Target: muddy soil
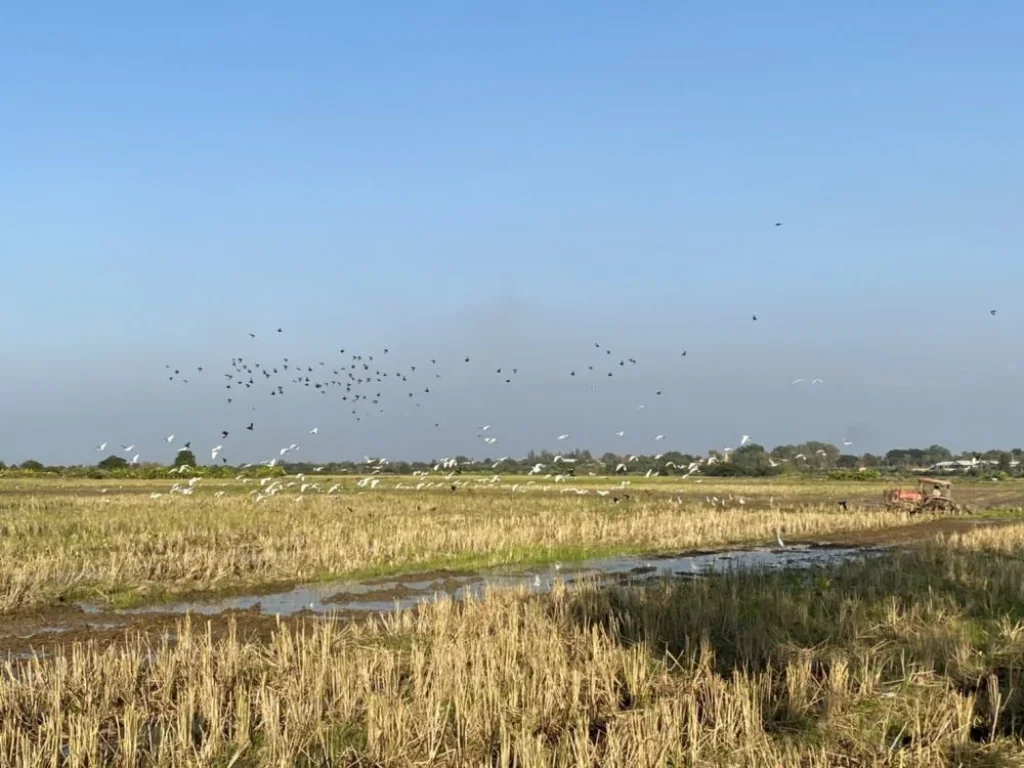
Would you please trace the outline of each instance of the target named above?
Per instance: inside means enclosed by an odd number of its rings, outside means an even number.
[[[926,519],[919,523],[895,528],[834,534],[826,539],[819,536],[799,540],[811,542],[823,546],[858,547],[900,547],[913,545],[933,538],[940,534],[945,535],[964,533],[983,527],[998,527],[1023,522],[1019,519],[1011,518],[1004,519],[982,518],[973,518],[969,516],[941,517]]]
[[[173,635],[182,616],[167,614],[151,614],[131,616],[115,613],[87,613],[79,607],[64,607],[31,613],[27,612],[4,616],[0,621],[0,660],[9,659],[13,661],[24,660],[35,654],[50,655],[77,642],[94,639],[102,646],[123,643],[128,635],[143,633],[156,639],[166,634]],[[222,637],[228,630],[230,619],[235,618],[238,638],[255,642],[269,640],[278,623],[277,618],[254,612],[224,612],[209,623],[214,637]]]

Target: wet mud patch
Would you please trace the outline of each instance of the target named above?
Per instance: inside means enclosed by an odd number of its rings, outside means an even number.
[[[910,547],[938,536],[1021,522],[1013,519],[941,518],[887,530],[840,534],[827,541],[787,541],[785,546],[609,557],[564,565],[557,563],[515,569],[501,568],[484,571],[438,570],[417,574],[260,589],[226,596],[205,596],[119,610],[96,604],[65,606],[6,616],[0,624],[0,658],[18,659],[37,652],[47,654],[78,641],[95,640],[103,644],[123,642],[127,634],[173,635],[181,618],[190,614],[195,621],[208,622],[215,638],[227,633],[233,620],[239,636],[254,641],[267,641],[281,622],[330,619],[350,622],[399,609],[416,609],[420,604],[447,597],[457,600],[481,597],[490,588],[519,588],[530,594],[545,594],[557,584],[636,585],[667,579],[694,579],[716,572],[824,568],[855,559],[876,556],[892,549]]]
[[[0,624],[0,660],[18,661],[37,656],[49,656],[71,647],[75,642],[96,641],[103,647],[123,643],[127,635],[143,634],[156,638],[166,635],[174,636],[183,615],[163,614],[127,615],[120,613],[87,613],[80,608],[68,607],[6,617]],[[233,621],[238,638],[252,641],[268,641],[279,624],[279,618],[254,612],[229,611],[211,618],[210,631],[215,639],[226,636]]]
[[[422,602],[447,597],[457,600],[482,597],[488,588],[519,588],[531,593],[541,594],[551,590],[556,583],[571,584],[582,581],[598,583],[638,583],[665,578],[741,570],[771,570],[832,565],[853,558],[870,556],[883,550],[876,548],[795,544],[791,546],[656,555],[652,556],[627,555],[595,559],[567,565],[553,563],[524,568],[458,572],[451,571],[414,574],[360,581],[339,581],[300,585],[278,592],[258,592],[189,600],[116,610],[82,603],[79,607],[85,616],[149,616],[193,614],[215,616],[228,612],[252,613],[270,616],[294,616],[300,614],[325,614],[364,615],[414,608]]]

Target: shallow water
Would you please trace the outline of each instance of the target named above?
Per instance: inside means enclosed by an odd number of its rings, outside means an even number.
[[[868,556],[879,551],[865,548],[804,547],[795,546],[778,549],[757,549],[673,555],[623,556],[591,560],[564,567],[558,564],[516,569],[504,568],[478,572],[414,575],[360,582],[340,581],[303,585],[279,593],[238,595],[213,599],[161,604],[117,611],[122,614],[169,613],[192,613],[212,615],[231,610],[255,610],[268,615],[293,615],[304,611],[319,614],[334,612],[367,613],[413,608],[420,603],[446,595],[458,600],[469,596],[480,597],[489,587],[506,588],[522,587],[533,593],[548,593],[556,582],[570,583],[586,579],[600,583],[639,583],[665,578],[682,578],[717,572],[803,568],[832,565],[855,558]],[[110,612],[105,606],[81,605],[88,612]]]

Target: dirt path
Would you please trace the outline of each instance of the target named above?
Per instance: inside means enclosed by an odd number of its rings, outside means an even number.
[[[800,542],[828,546],[882,547],[890,546],[897,547],[915,545],[931,539],[940,534],[947,535],[976,530],[980,527],[997,527],[1023,522],[1019,519],[976,518],[966,517],[945,517],[926,520],[916,524],[887,529],[840,533],[826,539],[816,536],[810,536],[799,539]]]

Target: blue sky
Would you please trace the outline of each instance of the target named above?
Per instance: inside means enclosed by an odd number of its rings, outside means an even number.
[[[863,451],[938,441],[955,448],[1022,445],[1024,411],[1014,406],[1024,378],[1019,338],[1024,186],[1024,58],[1019,44],[1024,8],[1017,3],[647,3],[639,5],[580,2],[513,6],[308,3],[51,4],[7,9],[0,39],[0,259],[3,277],[0,454],[4,460],[92,461],[97,443],[138,443],[144,458],[168,459],[161,435],[177,432],[202,447],[254,420],[258,428],[229,445],[232,460],[264,459],[320,423],[319,442],[303,445],[309,458],[520,454],[565,432],[592,450],[700,450],[734,444],[744,432],[767,444],[856,435]],[[355,423],[339,398],[307,396],[227,404],[216,378],[235,355],[336,361],[340,347],[369,355],[387,345],[397,366],[436,357],[447,375],[409,416],[406,402]],[[585,365],[595,341],[639,362],[613,384],[569,379],[566,368]],[[513,385],[496,385],[491,368],[513,359],[523,371]],[[166,381],[164,364],[206,369],[186,385]],[[492,422],[500,443],[483,447],[475,427]],[[789,382],[817,376],[827,380],[812,391]]]

